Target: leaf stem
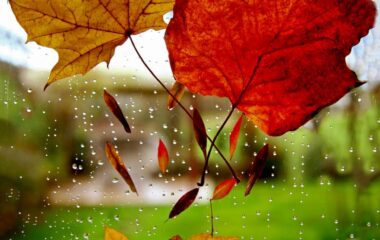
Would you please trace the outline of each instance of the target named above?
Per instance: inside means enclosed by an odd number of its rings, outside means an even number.
[[[190,119],[193,119],[193,116],[191,114],[181,102],[177,99],[175,95],[170,92],[170,91],[157,76],[148,65],[140,53],[135,44],[133,38],[132,40],[132,36],[128,36],[134,49],[139,58],[145,67],[150,73],[153,77],[161,86],[174,100],[183,111],[187,114]],[[237,176],[234,170],[219,148],[215,145],[215,140],[211,139],[206,133],[207,138],[211,143],[211,147],[209,148],[215,147],[215,148],[229,169],[231,173],[237,182],[241,181],[240,180]]]
[[[212,140],[211,143],[205,162],[200,182],[199,181],[198,186],[203,186],[205,182],[205,176],[209,161],[213,146],[216,146],[215,143],[216,140],[219,135],[237,107],[242,99],[245,93],[251,84],[257,72],[257,71],[262,59],[265,55],[266,54],[263,54],[258,57],[256,66],[254,68],[248,82],[241,92],[236,101],[232,105],[232,107],[230,111],[221,126]],[[237,183],[241,182],[240,181],[239,178],[235,177],[235,174],[234,177]],[[228,162],[227,161],[227,166],[230,166]]]
[[[132,38],[132,36],[129,36],[129,38],[133,47],[139,58],[145,67],[150,73],[153,77],[161,86],[174,100],[180,107],[191,119],[193,118],[191,114],[175,96],[175,95],[171,93],[171,92],[165,85],[157,76],[153,71],[148,65],[140,53],[135,44]]]
[[[205,182],[205,176],[208,165],[212,150],[213,146],[215,146],[215,142],[221,132],[228,121],[232,115],[235,109],[234,105],[231,110],[229,112],[227,116],[222,124],[215,135],[211,142],[211,145],[208,151],[207,155],[205,159],[205,162],[200,182],[199,181],[198,186],[203,186]],[[237,183],[241,182],[240,181],[240,179],[234,175],[234,177]],[[229,166],[229,163],[228,164]]]
[[[213,212],[212,199],[210,199],[210,213],[211,229],[211,237],[215,236],[214,235],[214,216]]]

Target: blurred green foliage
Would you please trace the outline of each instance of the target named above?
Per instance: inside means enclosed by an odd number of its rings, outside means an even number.
[[[246,167],[254,160],[254,155],[264,143],[269,142],[271,151],[263,177],[266,184],[258,184],[249,198],[241,198],[242,189],[235,190],[235,194],[226,200],[215,203],[215,209],[220,219],[215,222],[220,234],[241,236],[257,239],[344,239],[359,235],[361,240],[379,237],[379,172],[380,121],[379,90],[375,87],[370,91],[356,91],[347,106],[326,109],[306,127],[279,137],[269,137],[260,132],[254,125],[245,121],[242,126],[238,147],[232,162],[238,173],[244,176]],[[0,218],[5,220],[0,223],[0,235],[18,228],[26,232],[15,235],[11,239],[79,239],[84,238],[101,239],[104,225],[110,225],[124,232],[133,239],[166,239],[172,235],[180,233],[187,237],[199,231],[206,231],[210,228],[207,223],[208,206],[202,205],[193,208],[173,221],[163,224],[171,206],[147,207],[137,206],[133,207],[51,208],[47,193],[51,187],[69,182],[73,173],[72,164],[79,163],[85,166],[84,177],[93,177],[95,158],[101,159],[99,155],[89,158],[81,145],[92,140],[89,135],[99,138],[119,135],[106,135],[103,127],[109,127],[113,119],[105,117],[101,95],[102,87],[94,86],[95,91],[88,91],[89,86],[81,86],[80,90],[72,90],[70,83],[64,87],[70,90],[46,94],[31,92],[5,70],[0,71],[0,89],[4,90],[0,98],[0,193]],[[198,178],[204,161],[201,152],[194,139],[190,121],[178,108],[171,111],[166,111],[166,95],[151,89],[110,88],[128,112],[129,120],[137,134],[126,138],[125,144],[142,151],[146,150],[139,142],[151,137],[153,132],[166,141],[174,163],[166,177],[188,174]],[[229,108],[228,102],[219,98],[194,97],[187,93],[183,99],[185,105],[199,108],[211,137],[215,134]],[[217,181],[230,175],[217,153],[213,151],[209,175]],[[217,144],[227,157],[229,149],[229,135],[239,115],[235,114],[218,139]],[[60,107],[44,99],[46,95],[60,103]],[[158,171],[151,173],[154,177],[158,176]]]
[[[5,234],[14,230],[15,226],[20,226],[23,221],[31,216],[38,216],[41,212],[41,207],[45,207],[49,204],[46,200],[46,194],[49,189],[49,185],[65,180],[70,173],[66,170],[69,159],[67,152],[59,148],[62,138],[56,136],[61,134],[63,126],[58,124],[55,120],[61,116],[44,102],[38,102],[35,95],[30,89],[26,89],[17,79],[17,74],[14,74],[14,68],[10,66],[7,68],[0,68],[0,88],[2,92],[0,99],[0,160],[1,164],[0,171],[0,218],[5,220],[0,222],[0,238]],[[73,136],[69,141],[75,141],[77,136]],[[18,214],[23,211],[22,215]],[[66,133],[70,133],[65,129]]]
[[[215,230],[219,236],[240,236],[246,239],[272,239],[291,240],[296,239],[319,240],[342,239],[377,239],[380,235],[379,222],[380,214],[379,195],[380,185],[372,186],[365,195],[367,209],[378,209],[374,211],[367,211],[360,216],[354,210],[355,189],[352,182],[336,183],[330,185],[310,184],[295,187],[274,180],[265,184],[261,183],[255,186],[250,196],[243,198],[244,185],[237,186],[226,199],[214,202],[214,212],[217,219],[215,223]],[[55,208],[48,211],[40,224],[36,225],[32,223],[26,225],[22,234],[13,235],[12,240],[33,239],[102,239],[105,226],[110,226],[124,233],[132,240],[155,239],[168,239],[174,235],[179,234],[186,239],[193,234],[210,231],[209,212],[208,204],[196,204],[176,218],[166,222],[171,206],[150,206],[80,207],[67,207]]]

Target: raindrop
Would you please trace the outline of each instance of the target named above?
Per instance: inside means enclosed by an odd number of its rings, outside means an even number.
[[[84,239],[88,240],[89,238],[89,234],[88,233],[84,233],[83,236]]]
[[[75,163],[72,164],[72,169],[75,170],[79,169],[78,168],[77,164]]]

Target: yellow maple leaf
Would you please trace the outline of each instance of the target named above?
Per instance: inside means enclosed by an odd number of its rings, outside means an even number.
[[[189,240],[238,240],[241,238],[235,237],[213,237],[209,234],[203,233],[205,234],[201,234],[190,237]]]
[[[128,238],[126,237],[121,233],[117,231],[116,230],[109,227],[106,227],[105,230],[105,235],[104,240],[128,240]]]
[[[45,88],[53,82],[60,79],[72,76],[76,74],[84,74],[101,62],[106,62],[108,66],[116,47],[124,43],[130,35],[141,33],[149,29],[159,30],[165,28],[166,24],[163,20],[163,15],[172,10],[175,0],[64,0],[10,0],[11,7],[20,25],[24,28],[28,35],[27,41],[34,41],[40,45],[55,49],[58,52],[59,60],[52,70]]]

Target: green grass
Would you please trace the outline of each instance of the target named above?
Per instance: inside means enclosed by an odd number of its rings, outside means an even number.
[[[215,224],[217,235],[230,235],[239,236],[243,239],[304,239],[308,240],[333,239],[380,239],[379,223],[380,197],[380,184],[374,184],[365,195],[358,199],[362,202],[360,210],[355,208],[355,189],[351,183],[335,183],[331,185],[314,183],[303,186],[291,186],[287,184],[275,182],[256,185],[250,196],[246,198],[242,197],[243,193],[243,186],[235,188],[231,194],[225,199],[214,203],[214,210],[217,217]],[[208,205],[196,204],[175,219],[166,222],[170,206],[145,207],[133,206],[97,207],[64,207],[47,209],[39,224],[25,224],[20,233],[11,238],[15,240],[28,239],[61,239],[102,239],[105,226],[110,226],[124,233],[132,240],[155,239],[169,239],[172,235],[179,234],[185,238],[195,234],[209,231],[210,227]]]

